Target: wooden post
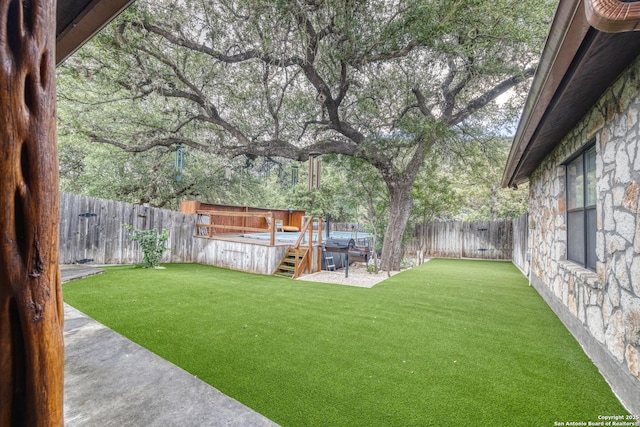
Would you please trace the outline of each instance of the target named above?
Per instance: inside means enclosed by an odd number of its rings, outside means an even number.
[[[269,211],[266,215],[270,218],[269,222],[270,232],[270,245],[272,248],[275,244],[275,229],[276,231],[275,218],[273,212]]]
[[[318,217],[318,224],[319,222],[318,231],[318,238],[316,244],[318,249],[317,252],[317,259],[316,270],[314,271],[310,271],[310,273],[321,271],[322,253],[322,244],[323,224],[322,217]]]
[[[307,253],[310,257],[311,256],[313,245],[313,236],[314,232],[313,228],[314,228],[313,222],[315,217],[311,215],[310,219],[311,225],[310,223],[309,232]],[[312,263],[310,260],[308,264],[309,265],[308,269],[310,274],[311,272],[312,267]]]
[[[55,95],[55,52],[56,0],[0,0],[0,295],[0,426],[63,426],[63,310],[58,260],[59,206]]]

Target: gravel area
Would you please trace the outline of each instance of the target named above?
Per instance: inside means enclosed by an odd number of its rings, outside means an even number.
[[[344,269],[336,271],[323,271],[311,274],[301,276],[297,280],[328,283],[347,285],[351,286],[371,288],[376,284],[386,279],[392,275],[399,273],[399,271],[393,271],[389,273],[385,271],[377,274],[369,273],[365,267],[361,265],[353,265],[349,267],[348,277],[346,279]]]

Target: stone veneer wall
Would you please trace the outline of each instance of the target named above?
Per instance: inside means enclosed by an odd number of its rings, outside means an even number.
[[[626,407],[635,414],[640,414],[640,216],[639,197],[640,175],[640,57],[603,95],[595,106],[544,161],[530,178],[530,220],[531,282],[578,340]],[[594,273],[567,260],[565,186],[565,168],[561,163],[595,139],[597,156],[596,172],[597,180],[597,232],[596,237],[597,267]]]

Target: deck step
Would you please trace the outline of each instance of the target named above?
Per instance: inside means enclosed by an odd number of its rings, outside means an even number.
[[[295,278],[297,269],[300,264],[302,259],[305,257],[306,251],[296,251],[290,249],[285,255],[280,264],[274,273],[277,276],[291,278]],[[298,271],[298,276],[300,273]]]
[[[278,271],[273,274],[275,276],[287,278],[293,278],[293,273],[289,273],[280,271]]]

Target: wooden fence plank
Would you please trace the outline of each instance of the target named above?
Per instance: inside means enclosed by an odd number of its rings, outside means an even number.
[[[526,258],[529,250],[528,241],[528,214],[525,214],[513,221],[513,255],[512,262],[527,276],[529,272],[529,260]]]
[[[456,221],[421,224],[416,225],[413,240],[408,246],[407,251],[416,253],[420,251],[427,257],[460,258],[488,259],[497,260],[510,260],[512,256],[512,220],[470,222],[460,222]]]
[[[93,259],[94,264],[126,264],[142,262],[142,254],[137,243],[129,241],[128,233],[122,224],[128,224],[140,229],[168,229],[170,233],[168,244],[170,250],[163,255],[163,262],[197,262],[197,242],[193,237],[196,233],[196,215],[102,199],[97,199],[62,193],[60,201],[60,263],[75,263],[83,259]],[[527,215],[514,220],[506,220],[465,223],[455,221],[415,225],[413,241],[407,247],[408,252],[423,251],[425,257],[467,258],[511,260],[524,272],[528,265],[526,258],[528,226]],[[353,230],[363,231],[357,224],[332,224],[332,229]],[[96,216],[79,216],[82,214],[96,214]]]
[[[140,229],[168,229],[170,233],[169,243],[171,250],[166,252],[163,257],[163,262],[195,262],[197,254],[193,253],[195,229],[195,215],[107,200],[62,193],[60,209],[60,263],[69,264],[86,260],[96,264],[127,264],[141,262],[143,255],[137,243],[129,241],[128,233],[122,224],[128,224]]]

